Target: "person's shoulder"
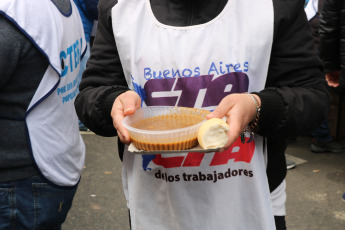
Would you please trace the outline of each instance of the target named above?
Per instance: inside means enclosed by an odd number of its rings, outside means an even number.
[[[106,12],[111,11],[111,10],[118,2],[118,0],[99,0],[98,7],[99,12]]]
[[[20,35],[20,37],[23,35],[15,25],[9,20],[4,17],[1,17],[0,15],[0,21],[1,35],[0,40],[6,40],[10,42],[13,38],[17,38],[17,40]]]
[[[29,49],[31,47],[32,43],[16,25],[11,21],[5,18],[0,16],[0,23],[1,33],[0,40],[1,54],[0,56],[4,57],[4,55],[8,55],[9,54],[13,55],[21,53],[25,53],[25,50]]]
[[[289,15],[293,14],[293,12],[297,12],[296,13],[302,9],[303,11],[304,9],[304,0],[273,0],[273,5],[275,13],[275,14],[280,13],[278,14]]]
[[[275,20],[280,20],[287,21],[295,19],[298,15],[303,14],[304,14],[304,0],[273,0],[273,4],[274,10]]]

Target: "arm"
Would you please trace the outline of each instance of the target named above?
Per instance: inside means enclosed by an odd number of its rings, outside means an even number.
[[[320,17],[320,54],[325,66],[325,72],[327,73],[335,71],[340,70],[340,26],[339,21],[340,13],[337,8],[336,1],[334,0],[325,0],[323,6]]]
[[[275,34],[271,60],[267,80],[266,89],[259,93],[262,105],[262,111],[259,122],[259,134],[268,137],[274,137],[278,134],[283,137],[306,134],[316,127],[327,114],[328,104],[328,97],[322,74],[322,66],[316,55],[316,50],[310,30],[301,1],[277,1],[275,7]],[[93,110],[99,115],[103,110],[103,117],[98,122],[107,122],[108,130],[115,134],[114,128],[110,128],[112,119],[109,117],[111,104],[118,94],[127,90],[117,54],[115,60],[106,64],[101,68],[99,63],[96,83],[89,82],[91,73],[93,57],[98,55],[94,46],[87,71],[81,84],[81,93],[76,100],[81,99],[88,90],[89,100],[82,100],[89,103],[96,98],[104,98],[103,103],[94,103],[90,105],[97,105]],[[241,116],[236,115],[232,116],[237,120],[231,124],[238,124],[231,140],[237,139],[238,135],[253,117],[255,110],[254,104],[247,95],[230,95],[225,100],[236,102],[243,101],[247,103],[233,103],[233,108],[241,112]],[[107,19],[100,17],[101,23],[95,39],[100,41],[99,36],[105,37],[105,32],[109,32],[108,43],[115,47],[115,43],[111,31],[110,12]],[[225,101],[223,109],[214,116],[223,117],[230,108],[228,108],[229,103]],[[99,126],[90,126],[87,121],[81,120],[92,130],[96,130]],[[87,110],[88,106],[81,107],[81,103],[77,103],[77,110]],[[107,55],[110,47],[106,47],[100,55]],[[102,85],[95,90],[95,86],[99,80],[103,80]],[[90,115],[85,117],[92,117],[93,111],[83,112]],[[106,24],[109,28],[99,33]],[[117,81],[121,86],[113,88]],[[116,49],[114,48],[109,55],[113,55]],[[101,15],[102,0],[99,6]],[[101,93],[92,95],[91,91]],[[93,87],[86,88],[87,84]],[[101,88],[109,94],[102,92]]]
[[[261,106],[261,111],[256,132],[261,135],[270,139],[276,139],[281,140],[291,137],[310,134],[313,130],[317,128],[323,119],[327,117],[329,105],[329,98],[325,80],[323,74],[321,61],[318,57],[310,26],[308,23],[303,6],[303,1],[273,1],[275,13],[274,24],[274,35],[270,61],[265,89],[257,93]],[[229,140],[227,147],[235,141],[248,123],[252,121],[255,113],[254,106],[247,95],[231,94],[224,98],[214,112],[207,117],[222,117],[226,115],[230,120],[228,122],[230,127]]]
[[[274,39],[266,85],[265,89],[258,93],[262,102],[262,111],[259,122],[259,134],[271,138],[286,138],[291,136],[308,135],[313,129],[317,128],[320,122],[327,117],[329,105],[328,93],[322,70],[322,65],[317,53],[309,25],[304,12],[302,1],[273,1],[275,8],[275,12]]]
[[[112,119],[110,115],[112,106],[115,99],[118,95],[128,90],[129,90],[124,76],[114,38],[111,21],[111,8],[118,2],[115,0],[101,0],[99,3],[99,19],[96,36],[91,51],[91,55],[87,63],[87,67],[83,74],[83,77],[79,87],[80,93],[77,97],[75,102],[76,110],[80,120],[89,128],[98,135],[107,136],[113,136],[118,135],[113,125]]]
[[[344,1],[330,0],[325,0],[320,19],[320,47],[321,57],[323,60],[325,65],[326,79],[330,87],[338,87],[338,92],[344,94],[345,90],[345,50],[344,52],[345,43],[343,40],[345,36],[341,29],[344,25],[343,20],[343,15],[341,12],[345,9],[345,5]]]

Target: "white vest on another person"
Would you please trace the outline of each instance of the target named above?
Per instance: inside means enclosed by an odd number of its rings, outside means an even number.
[[[225,96],[233,93],[258,92],[264,88],[266,80],[273,38],[273,28],[274,20],[272,0],[231,0],[217,17],[207,23],[184,27],[171,26],[160,23],[153,14],[149,0],[120,0],[112,9],[113,32],[123,68],[128,85],[141,96],[143,106],[180,106],[206,109],[212,111]],[[257,135],[254,142],[242,144],[239,138],[227,151],[220,153],[183,153],[148,155],[133,154],[125,151],[123,159],[123,186],[130,211],[132,230],[186,230],[276,230],[266,172],[266,151],[263,138]]]
[[[305,12],[307,16],[308,21],[310,21],[318,12],[318,0],[308,0],[307,5],[305,5]]]
[[[26,120],[33,158],[42,175],[51,182],[59,186],[75,186],[79,181],[85,158],[85,148],[84,143],[79,133],[78,120],[74,106],[74,99],[79,92],[78,88],[80,80],[78,78],[79,66],[82,53],[85,51],[86,45],[81,19],[78,11],[73,1],[70,1],[72,10],[68,15],[64,15],[55,5],[51,0],[36,0],[32,1],[14,0],[0,0],[0,13],[15,24],[49,60],[49,65],[40,84],[31,101],[26,114]]]

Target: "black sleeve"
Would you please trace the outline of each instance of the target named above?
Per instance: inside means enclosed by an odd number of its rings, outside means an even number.
[[[259,129],[258,133],[263,136],[271,138],[285,138],[310,134],[313,130],[317,128],[323,119],[327,117],[329,105],[329,97],[328,92],[323,74],[323,69],[321,61],[318,57],[310,26],[305,15],[303,1],[273,1],[275,10],[274,15],[274,38],[266,85],[264,90],[258,93],[262,101],[262,106],[261,115],[259,121]]]
[[[275,12],[274,25],[274,38],[265,90],[258,92],[262,100],[262,109],[259,124],[259,134],[268,137],[287,137],[308,134],[314,129],[318,127],[319,123],[327,116],[329,103],[328,93],[322,70],[321,62],[316,53],[316,49],[311,32],[304,10],[303,1],[285,1],[275,0],[274,5]],[[117,51],[112,29],[111,16],[111,8],[118,2],[114,0],[110,1],[103,0],[99,1],[99,23],[94,45],[91,50],[91,56],[89,60],[80,85],[80,93],[76,100],[76,107],[78,115],[84,124],[97,134],[107,136],[116,135],[116,131],[113,127],[110,115],[111,107],[114,100],[120,93],[129,90],[125,79]]]
[[[84,0],[85,6],[88,13],[88,14],[92,20],[97,20],[98,18],[98,4],[99,0]]]
[[[323,6],[320,17],[320,54],[325,66],[325,71],[326,73],[334,71],[340,70],[340,23],[340,12],[337,8],[337,5],[334,0],[333,1],[329,0],[325,0]]]
[[[334,91],[343,95],[345,94],[345,33],[344,29],[345,23],[345,1],[341,0],[325,0],[321,13],[320,20],[320,51],[321,57],[324,62],[325,66],[325,73],[341,70],[339,85]]]
[[[113,103],[116,97],[120,94],[128,90],[128,88],[121,65],[113,34],[111,16],[111,9],[118,2],[114,0],[101,0],[99,3],[99,17],[96,35],[91,51],[91,55],[89,59],[80,84],[79,87],[80,92],[75,101],[76,110],[79,118],[87,127],[98,135],[107,136],[116,136],[116,130],[113,126],[112,120],[110,114]]]

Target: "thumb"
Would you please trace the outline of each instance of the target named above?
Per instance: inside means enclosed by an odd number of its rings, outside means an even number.
[[[219,118],[221,119],[227,115],[227,111],[226,110],[221,108],[221,106],[218,106],[213,112],[209,113],[206,117],[208,119],[215,118]]]
[[[234,104],[233,102],[235,98],[236,100],[237,94],[232,94],[223,98],[213,112],[212,112],[206,116],[207,119],[216,118],[222,118],[228,115],[229,110],[234,106]]]
[[[135,111],[140,108],[141,104],[141,100],[139,95],[136,92],[132,91],[127,91],[120,99],[120,100],[123,106],[123,110],[125,115],[130,115],[134,114]]]

